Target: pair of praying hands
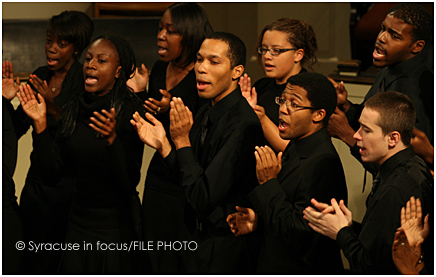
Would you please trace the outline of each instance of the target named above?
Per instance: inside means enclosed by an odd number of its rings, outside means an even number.
[[[266,146],[264,147],[256,147],[255,155],[256,159],[256,173],[258,180],[259,184],[261,185],[270,180],[277,177],[281,169],[282,159],[282,151],[276,157],[275,153],[270,147]],[[245,235],[254,231],[257,229],[258,217],[257,213],[253,210],[251,208],[247,208],[236,206],[237,212],[229,215],[226,220],[231,230],[231,232],[235,234],[235,236]]]
[[[420,199],[416,199],[412,196],[406,204],[406,207],[403,207],[401,211],[401,226],[395,234],[392,250],[392,254],[393,260],[398,270],[403,274],[418,274],[422,270],[424,266],[421,247],[422,244],[429,234],[430,230],[429,221],[429,214],[424,219],[424,225],[422,218],[422,207]]]
[[[165,158],[171,152],[171,145],[167,138],[165,130],[161,122],[154,117],[151,113],[146,113],[145,116],[148,121],[144,120],[137,111],[131,120],[131,123],[135,128],[141,140],[149,146],[155,149]],[[170,103],[171,110],[170,111],[170,132],[171,138],[177,150],[178,149],[191,146],[189,138],[189,133],[193,124],[193,117],[192,113],[187,106],[185,106],[181,98],[174,97]]]
[[[40,93],[36,94],[28,84],[24,84],[19,87],[19,92],[17,96],[25,113],[33,120],[36,133],[41,133],[46,129],[47,123],[46,112],[47,114],[46,102],[44,98]],[[94,116],[89,119],[93,122],[88,125],[100,134],[102,139],[104,139],[108,145],[112,144],[116,137],[115,127],[116,123],[115,116],[115,109],[113,108],[109,111],[103,110],[100,112],[95,111]]]
[[[159,91],[162,95],[161,101],[151,98],[144,101],[144,106],[148,112],[155,115],[165,113],[170,107],[171,95],[167,90],[160,89]],[[142,63],[140,68],[136,68],[134,73],[132,74],[130,79],[127,81],[127,85],[136,93],[138,93],[146,90],[148,84],[149,78],[149,73],[147,68]]]

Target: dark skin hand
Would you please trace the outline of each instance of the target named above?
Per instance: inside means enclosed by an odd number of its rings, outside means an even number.
[[[93,122],[89,124],[89,126],[100,134],[102,138],[106,141],[107,145],[111,145],[114,141],[117,135],[115,131],[116,122],[115,117],[116,113],[114,108],[111,108],[110,112],[103,110],[100,112],[94,111],[94,116],[89,119]]]
[[[171,94],[165,90],[161,89],[158,91],[163,95],[160,101],[156,100],[157,99],[150,98],[146,100],[144,106],[148,112],[155,115],[165,113],[170,108]]]
[[[31,82],[35,89],[37,93],[41,94],[44,98],[46,102],[47,106],[47,113],[51,115],[57,120],[59,119],[59,114],[60,116],[61,109],[55,105],[54,100],[55,97],[59,94],[60,90],[58,89],[54,92],[50,89],[46,81],[41,79],[37,76],[33,74],[30,77],[29,81]]]

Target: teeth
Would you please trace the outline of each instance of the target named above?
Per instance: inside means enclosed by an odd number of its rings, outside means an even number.
[[[377,56],[385,56],[385,55],[384,51],[379,50],[381,49],[376,48],[374,52]]]

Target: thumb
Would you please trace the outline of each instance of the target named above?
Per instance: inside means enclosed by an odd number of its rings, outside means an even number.
[[[39,103],[42,103],[40,104],[45,103],[44,97],[39,93],[37,95]]]
[[[142,62],[141,66],[142,72],[145,76],[146,73],[148,76],[148,70],[144,64]]]
[[[256,89],[254,86],[252,89],[252,95],[251,96],[254,101],[256,101],[257,104],[257,94]]]
[[[280,167],[281,169],[282,162],[282,158],[283,152],[279,152],[277,156],[277,160],[278,164]]]
[[[427,214],[424,219],[424,228],[423,226],[424,231],[428,234],[430,230],[429,221],[429,214]]]
[[[239,212],[246,213],[248,213],[248,209],[243,207],[236,206],[236,210]]]
[[[159,90],[160,92],[163,96],[163,98],[169,98],[169,99],[171,98],[171,94],[166,90],[162,89]]]

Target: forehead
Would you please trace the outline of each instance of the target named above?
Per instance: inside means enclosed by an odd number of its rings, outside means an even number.
[[[227,43],[221,40],[213,39],[205,39],[200,48],[199,53],[201,55],[205,57],[206,56],[211,56],[229,60],[227,56],[228,47]]]
[[[386,28],[391,29],[402,35],[403,37],[407,38],[407,37],[411,38],[412,25],[411,25],[396,17],[391,14],[390,14],[385,17],[385,18],[383,22]]]
[[[90,45],[87,52],[92,53],[100,54],[104,54],[110,56],[110,55],[114,55],[118,56],[117,50],[116,49],[114,45],[109,40],[105,39],[98,39]]]
[[[290,99],[289,98],[295,97],[298,98],[303,101],[308,101],[307,96],[307,91],[303,88],[299,86],[294,85],[287,83],[286,87],[282,94],[282,97]]]
[[[285,33],[285,32],[274,30],[266,30],[263,36],[262,43],[270,43],[274,45],[282,45],[289,44],[288,38],[288,34]]]
[[[168,24],[172,24],[172,19],[171,12],[168,10],[166,10],[163,15],[161,19],[160,23]]]
[[[360,123],[370,127],[375,128],[376,126],[380,128],[377,123],[378,123],[380,117],[380,113],[379,112],[369,108],[365,107],[362,111],[359,121],[360,121]]]

